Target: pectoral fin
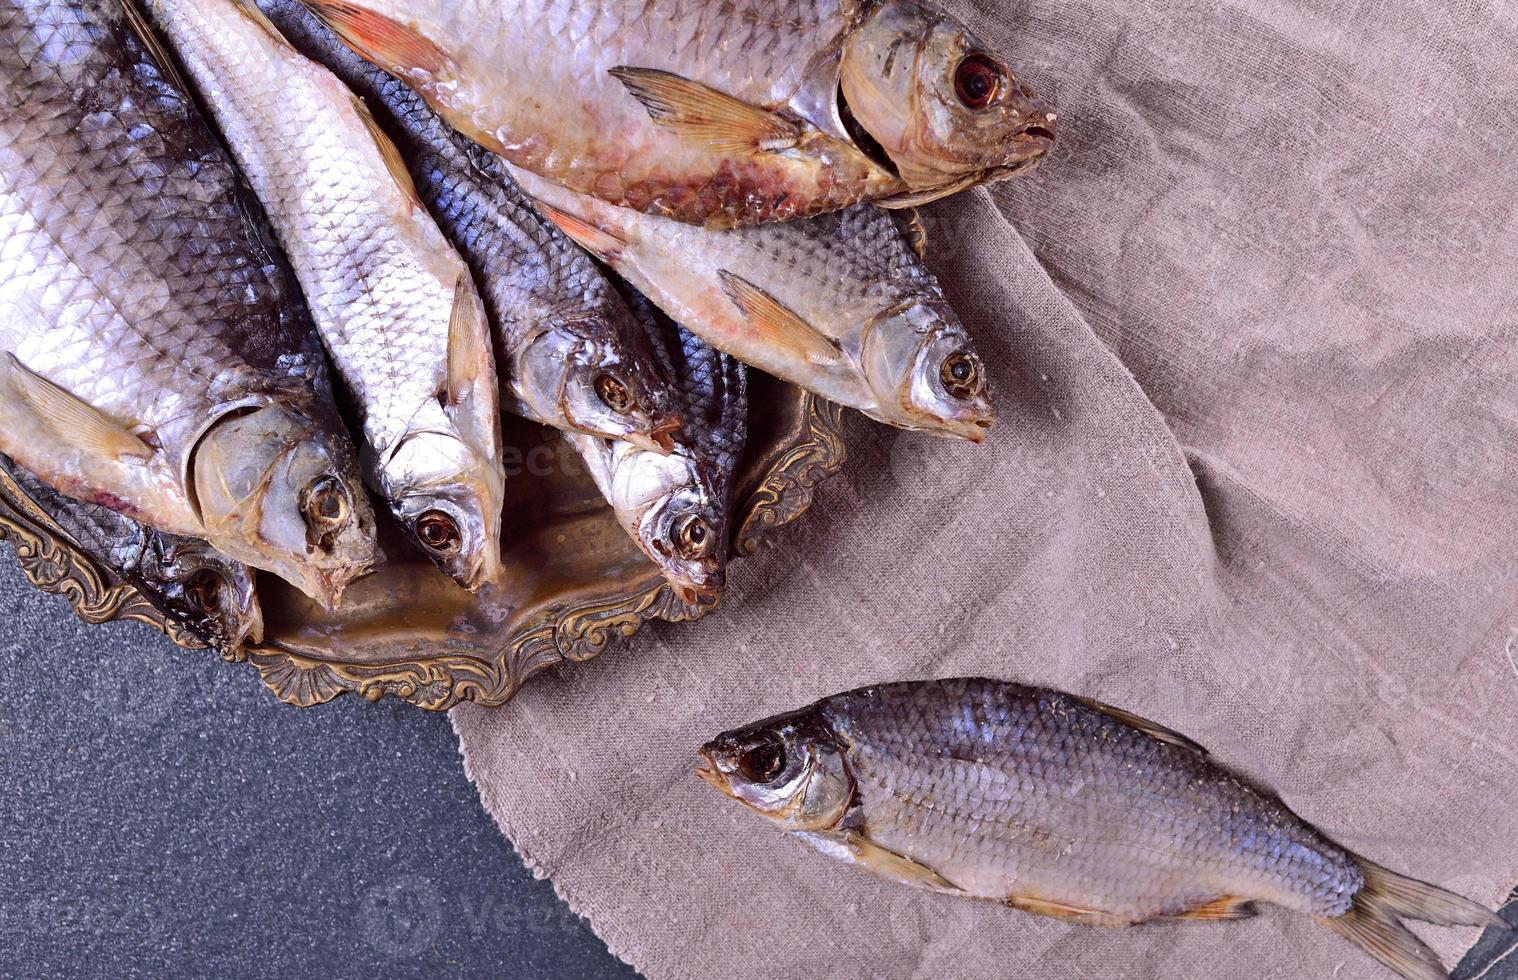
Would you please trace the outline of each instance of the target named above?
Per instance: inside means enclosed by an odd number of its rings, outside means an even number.
[[[1124,724],[1137,729],[1158,740],[1175,746],[1192,750],[1202,754],[1207,754],[1207,749],[1189,738],[1168,728],[1124,710],[1090,699],[1071,695],[1073,699]]]
[[[781,150],[794,147],[801,139],[801,130],[796,124],[769,111],[741,101],[703,84],[666,71],[624,66],[609,70],[645,108],[656,123],[674,130],[683,139],[708,146],[722,153],[749,153]]]
[[[720,270],[719,275],[726,293],[752,327],[769,344],[789,351],[815,365],[824,366],[835,364],[842,358],[842,351],[834,340],[821,333],[765,290],[726,270]]]
[[[418,73],[425,74],[426,81],[438,82],[455,73],[455,64],[450,56],[433,42],[402,23],[357,4],[338,0],[302,0],[305,5],[347,44],[370,61],[393,73],[411,79]]]
[[[76,448],[112,460],[145,460],[153,456],[153,450],[129,430],[67,391],[28,369],[12,354],[8,354],[8,386],[15,395],[26,402],[49,430]]]
[[[615,265],[626,245],[624,241],[599,227],[535,198],[533,203],[543,216],[560,229],[563,233],[597,258],[611,265]]]
[[[61,493],[102,505],[170,533],[200,537],[204,529],[171,464],[126,428],[62,388],[26,368],[11,354],[0,360],[0,450]]]
[[[927,866],[877,844],[857,831],[827,831],[795,832],[793,834],[828,856],[860,867],[886,880],[942,893],[961,893],[961,889]]]
[[[447,364],[447,387],[443,395],[445,402],[451,406],[464,402],[480,378],[483,366],[490,363],[489,336],[483,308],[467,275],[461,276],[456,286],[449,326]]]

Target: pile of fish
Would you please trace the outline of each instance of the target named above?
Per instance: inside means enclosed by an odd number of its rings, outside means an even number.
[[[389,521],[445,575],[472,592],[500,583],[505,497],[501,412],[562,431],[626,530],[687,602],[723,589],[735,468],[744,450],[750,366],[891,425],[980,441],[993,419],[985,368],[923,259],[913,206],[1029,169],[1052,147],[1055,116],[968,28],[913,0],[748,0],[712,5],[675,0],[522,0],[0,0],[0,70],[11,98],[0,146],[0,462],[83,548],[187,628],[229,654],[262,638],[255,569],[284,579],[327,608],[337,608],[348,585],[383,561],[376,530]]]

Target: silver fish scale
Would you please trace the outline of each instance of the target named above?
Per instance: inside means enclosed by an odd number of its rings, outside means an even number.
[[[607,352],[637,373],[647,374],[648,344],[623,302],[592,259],[538,212],[508,174],[501,158],[453,130],[410,86],[356,54],[298,0],[258,0],[261,9],[299,51],[330,70],[362,98],[402,152],[420,197],[470,268],[497,335],[499,372],[509,385],[510,353],[544,331],[562,329]],[[564,420],[538,419],[551,424]]]
[[[825,699],[818,709],[847,743],[846,757],[859,789],[859,815],[871,840],[932,868],[973,895],[1001,899],[1013,895],[1090,908],[1133,922],[1175,914],[1224,896],[1263,900],[1322,917],[1341,916],[1365,881],[1353,859],[1277,802],[1258,793],[1193,749],[1165,743],[1067,695],[988,680],[889,684]]]
[[[0,127],[0,344],[26,364],[112,416],[173,444],[177,429],[197,427],[218,406],[257,390],[309,402],[309,391],[327,384],[315,338],[269,244],[256,236],[249,203],[221,146],[180,92],[166,82],[114,3],[12,2],[0,6],[0,73],[13,102]]]

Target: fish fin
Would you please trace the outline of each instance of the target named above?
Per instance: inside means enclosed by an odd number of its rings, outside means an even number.
[[[367,104],[361,97],[352,94],[352,102],[355,110],[374,143],[391,177],[416,208],[423,206],[412,176],[399,149],[377,122]]]
[[[609,70],[644,107],[655,122],[677,132],[683,139],[708,146],[719,152],[742,153],[783,150],[794,147],[802,136],[797,125],[774,113],[734,98],[699,82],[662,70],[620,66]]]
[[[813,364],[825,366],[837,363],[841,358],[842,352],[834,340],[819,332],[797,314],[763,289],[726,270],[718,271],[725,292],[752,326],[769,342],[797,353]]]
[[[269,19],[253,0],[232,0],[232,4],[248,19],[262,28],[272,37],[288,45],[288,41],[280,30]]]
[[[1208,751],[1195,741],[1173,730],[1132,713],[1092,699],[1071,695],[1072,699],[1121,723],[1137,729],[1155,739],[1175,746],[1192,750],[1205,755]]]
[[[1160,917],[1165,920],[1220,921],[1250,918],[1257,914],[1252,900],[1234,896],[1222,896],[1198,905],[1179,914]]]
[[[1434,953],[1415,935],[1392,916],[1362,903],[1358,894],[1349,912],[1334,918],[1318,918],[1319,922],[1361,948],[1390,969],[1408,980],[1448,980],[1448,974]]]
[[[447,405],[455,406],[464,402],[479,379],[481,365],[489,362],[488,331],[483,314],[483,310],[468,275],[464,273],[457,282],[450,318],[447,354],[447,386],[442,395]]]
[[[985,180],[982,174],[973,174],[939,187],[907,192],[889,197],[875,200],[874,204],[882,208],[893,210],[913,209],[948,197],[975,186]]]
[[[402,23],[357,4],[338,0],[300,0],[348,45],[367,59],[383,68],[396,74],[406,76],[416,72],[426,73],[433,80],[439,80],[453,73],[454,60],[433,42]]]
[[[167,50],[133,0],[117,0],[123,12],[129,29],[143,45],[169,82],[174,85],[186,99],[195,90],[188,86],[180,72],[177,61]]]
[[[824,854],[857,866],[889,881],[943,893],[959,893],[963,890],[927,866],[875,843],[861,833],[844,830],[829,831],[798,831],[792,833]]]
[[[606,230],[534,198],[533,203],[538,210],[567,236],[596,257],[612,265],[616,263],[627,243]]]
[[[28,369],[12,354],[7,354],[9,369],[9,387],[21,399],[27,403],[47,428],[76,448],[116,461],[124,459],[143,460],[151,457],[154,452],[141,439],[120,424],[59,386]]]
[[[1029,895],[1011,894],[1002,901],[1009,908],[1035,914],[1078,922],[1089,925],[1119,927],[1131,924],[1126,920],[1119,920],[1099,910],[1078,907]]]
[[[1355,856],[1365,878],[1365,886],[1355,899],[1390,916],[1411,918],[1443,926],[1476,926],[1508,930],[1514,928],[1493,911],[1454,893],[1390,871],[1365,859]]]

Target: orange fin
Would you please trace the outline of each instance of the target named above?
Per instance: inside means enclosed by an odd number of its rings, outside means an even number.
[[[898,223],[906,239],[919,259],[926,260],[929,242],[927,228],[921,213],[917,208],[909,208],[903,210],[897,217]]]
[[[875,843],[862,834],[854,831],[799,831],[792,834],[828,856],[862,868],[886,880],[942,893],[958,893],[962,890],[929,867]]]
[[[369,60],[385,69],[408,79],[418,74],[426,75],[426,81],[438,81],[456,73],[456,66],[452,58],[434,43],[407,26],[358,4],[334,0],[301,0],[308,8],[351,47]]]
[[[795,146],[801,138],[800,127],[769,111],[743,102],[700,83],[666,71],[631,67],[617,67],[609,70],[645,108],[654,121],[675,131],[684,139],[706,145],[719,152],[742,153],[783,150]]]
[[[538,210],[567,236],[595,256],[608,264],[615,265],[627,243],[599,227],[535,198],[533,203]]]
[[[797,314],[761,288],[726,270],[720,270],[719,275],[726,293],[753,327],[770,343],[798,354],[814,365],[835,365],[843,354],[835,341],[819,332]]]
[[[1175,746],[1192,750],[1204,755],[1208,752],[1204,747],[1187,737],[1170,729],[1132,713],[1092,699],[1071,695],[1073,699],[1117,721],[1134,728],[1158,740]]]
[[[1168,920],[1217,921],[1235,920],[1249,918],[1257,914],[1251,900],[1233,896],[1222,896],[1175,915],[1159,917]]]

